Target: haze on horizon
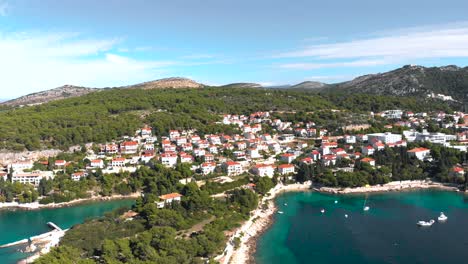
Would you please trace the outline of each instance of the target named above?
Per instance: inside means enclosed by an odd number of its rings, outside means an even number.
[[[361,0],[351,1],[330,0],[325,2],[299,1],[226,1],[212,0],[202,1],[126,1],[108,0],[104,1],[0,0],[0,77],[1,98],[11,98],[68,84],[92,87],[120,86],[173,76],[186,77],[210,85],[238,82],[255,82],[266,86],[298,83],[307,80],[331,83],[348,80],[360,75],[386,71],[408,64],[418,64],[426,66],[439,66],[453,64],[466,67],[468,54],[468,20],[466,16],[468,2],[460,0],[437,1],[430,0],[378,2]]]

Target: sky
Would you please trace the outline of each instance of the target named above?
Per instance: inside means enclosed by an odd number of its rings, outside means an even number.
[[[409,64],[428,66],[439,66],[453,64],[464,67],[468,65],[468,0],[391,0],[329,0],[325,1],[305,0],[182,0],[127,1],[121,0],[0,0],[0,98],[7,99],[68,84],[92,87],[112,87],[177,76],[190,78],[207,85],[218,85],[236,82],[254,82],[267,86],[299,83],[306,80],[330,83],[345,81],[361,75],[388,71]]]

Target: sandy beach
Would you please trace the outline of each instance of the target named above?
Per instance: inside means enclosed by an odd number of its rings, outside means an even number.
[[[274,198],[278,195],[284,192],[299,191],[305,191],[312,190],[311,182],[307,182],[303,184],[296,184],[286,185],[278,184],[270,191],[268,196],[263,197],[258,208],[253,211],[250,218],[231,236],[222,255],[218,256],[214,259],[223,264],[231,264],[254,263],[253,256],[256,249],[256,240],[272,223],[273,214],[278,210],[274,203]],[[436,189],[452,191],[460,191],[457,187],[452,185],[434,182],[429,180],[419,180],[417,181],[396,181],[381,185],[352,188],[334,188],[328,187],[314,188],[313,190],[326,193],[339,194],[353,194],[377,192],[384,192],[427,189]],[[234,247],[234,240],[237,236],[240,240],[240,245],[236,250]]]
[[[60,203],[41,204],[37,201],[32,203],[26,203],[10,202],[0,203],[0,210],[5,209],[35,210],[50,208],[57,208],[77,205],[78,204],[89,202],[114,200],[136,198],[140,197],[141,193],[131,193],[133,194],[125,195],[99,196],[92,197],[88,198],[80,199],[73,200],[68,202]]]

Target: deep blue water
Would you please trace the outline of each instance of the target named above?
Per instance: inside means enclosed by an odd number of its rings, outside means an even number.
[[[278,197],[276,201],[279,208],[285,214],[276,214],[273,226],[259,239],[255,256],[256,262],[261,264],[288,263],[468,263],[468,196],[454,192],[436,191],[417,191],[413,192],[400,192],[368,195],[366,204],[371,207],[368,212],[363,211],[366,195],[344,195],[340,196],[323,194],[315,192],[288,193]],[[432,227],[422,228],[415,225],[418,220],[436,219],[442,210],[450,218],[444,223],[435,223]],[[327,211],[323,214],[319,212],[323,207]],[[336,199],[339,203],[335,204]],[[346,213],[349,217],[345,218]]]

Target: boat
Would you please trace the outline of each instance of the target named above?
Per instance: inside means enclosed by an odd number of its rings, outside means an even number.
[[[323,213],[326,211],[323,209],[322,208],[320,212]]]
[[[285,203],[283,204],[286,206],[289,204]]]
[[[339,202],[336,200],[333,202],[336,204]]]
[[[429,222],[423,221],[419,221],[418,220],[417,225],[423,227],[427,227],[432,226],[435,222],[432,218]]]
[[[349,215],[345,214],[345,218],[348,218],[348,216]]]
[[[364,211],[368,211],[370,208],[370,207],[366,205],[367,201],[367,194],[366,197],[364,201],[363,208]]]
[[[449,218],[442,212],[441,211],[439,218],[438,216],[438,221],[442,222],[447,220]]]
[[[278,211],[278,214],[283,214],[283,211]]]

